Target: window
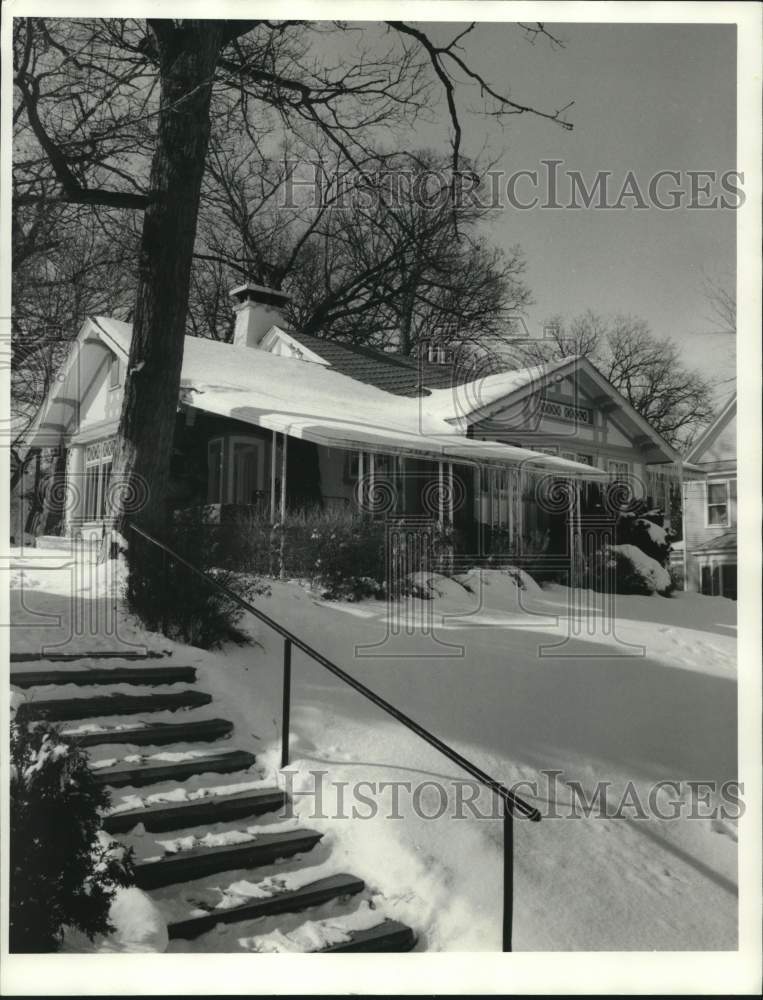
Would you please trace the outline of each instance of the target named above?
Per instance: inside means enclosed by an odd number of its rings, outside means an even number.
[[[624,462],[613,460],[608,460],[608,471],[611,480],[618,480],[627,481],[630,473],[630,467],[628,462]]]
[[[706,596],[721,596],[737,600],[737,564],[703,564],[701,568],[701,593]]]
[[[112,355],[110,366],[109,384],[111,389],[118,388],[121,384],[121,380],[120,361],[117,355]]]
[[[576,461],[576,452],[561,452],[561,457],[568,460],[572,461]]]
[[[729,498],[730,494],[728,481],[707,482],[707,526],[729,527]]]
[[[580,463],[593,467],[594,467],[595,463],[593,454],[581,453],[576,454],[576,460]]]
[[[115,441],[114,437],[94,442],[88,445],[85,450],[85,480],[84,517],[86,521],[102,520],[109,511],[108,495]]]
[[[209,440],[207,453],[208,461],[208,492],[207,499],[209,503],[222,503],[223,465],[223,438]]]

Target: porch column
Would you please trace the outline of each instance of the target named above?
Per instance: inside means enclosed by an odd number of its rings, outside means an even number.
[[[281,487],[280,506],[280,519],[281,523],[279,557],[279,575],[280,579],[285,579],[285,574],[284,556],[285,548],[285,528],[286,506],[287,451],[287,435],[283,432],[282,439]]]
[[[366,493],[368,501],[369,512],[374,513],[374,492],[375,470],[375,452],[370,452],[368,456],[368,464],[369,468],[368,477],[368,489]]]
[[[438,520],[441,527],[444,527],[444,463],[440,460],[438,463]]]
[[[286,489],[287,467],[287,435],[283,432],[282,440],[281,484],[280,509],[281,520],[282,524],[285,520],[286,510]]]
[[[271,453],[271,471],[270,484],[270,513],[271,521],[275,522],[276,510],[277,447],[277,433],[274,429],[272,432]]]
[[[358,453],[358,477],[356,493],[356,502],[358,509],[362,512],[364,507],[363,500],[364,458],[364,453],[362,449]]]
[[[453,527],[454,517],[454,482],[453,463],[448,463],[448,479],[449,491],[448,514],[448,521],[451,528]]]

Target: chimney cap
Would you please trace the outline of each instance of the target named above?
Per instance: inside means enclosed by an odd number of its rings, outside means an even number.
[[[285,292],[265,286],[258,285],[251,282],[247,282],[231,289],[228,295],[241,306],[246,302],[252,302],[269,305],[281,306],[291,301],[291,296]]]

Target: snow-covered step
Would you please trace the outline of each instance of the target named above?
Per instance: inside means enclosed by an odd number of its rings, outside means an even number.
[[[120,693],[109,695],[100,695],[87,698],[67,698],[26,701],[17,706],[17,716],[28,721],[43,719],[51,721],[61,721],[108,716],[135,714],[146,712],[168,710],[174,711],[208,705],[212,700],[212,695],[194,690],[186,690],[181,692],[129,695]]]
[[[154,860],[145,860],[135,866],[136,885],[143,889],[150,889],[190,880],[219,872],[242,868],[250,868],[271,864],[277,860],[310,851],[320,840],[323,834],[309,829],[292,829],[268,834],[245,834],[250,838],[243,842],[236,842],[235,832],[226,836],[228,842],[217,846],[202,846],[167,854]]]
[[[119,787],[129,786],[138,787],[166,780],[181,781],[193,775],[207,773],[229,773],[247,769],[255,763],[255,755],[246,751],[235,750],[231,751],[203,751],[165,752],[145,757],[137,755],[112,762],[100,761],[91,766],[97,784]]]
[[[399,921],[391,920],[386,920],[371,928],[349,932],[349,940],[344,942],[320,949],[320,953],[347,952],[366,952],[370,953],[393,952],[406,952],[412,950],[416,944],[416,937],[412,929]]]
[[[215,936],[225,943],[227,949],[259,953],[316,953],[350,951],[409,951],[416,943],[416,937],[410,927],[388,917],[368,900],[361,900],[360,904],[349,910],[337,902],[321,907],[308,918],[295,921],[290,914],[284,914],[279,925],[264,921],[234,927],[227,934],[224,927],[217,926]],[[206,939],[215,951],[212,935],[208,935]]]
[[[109,834],[124,833],[141,823],[146,831],[159,832],[180,829],[205,823],[216,823],[264,814],[281,808],[287,801],[285,793],[279,788],[267,788],[248,790],[226,795],[212,795],[175,802],[160,802],[109,814],[104,818],[103,827]]]
[[[80,669],[62,669],[11,671],[11,685],[19,688],[26,689],[36,686],[72,684],[79,686],[121,684],[149,686],[180,683],[194,683],[196,679],[196,672],[194,668],[181,666],[160,666],[155,667],[128,667]]]
[[[121,744],[143,746],[156,746],[172,744],[183,741],[188,742],[211,741],[229,736],[233,730],[233,723],[223,719],[202,719],[189,722],[173,723],[167,722],[155,723],[143,722],[136,725],[113,725],[106,727],[99,723],[62,730],[62,735],[70,738],[83,748],[109,744]]]
[[[269,894],[265,888],[259,897],[254,897],[239,905],[213,909],[206,913],[169,923],[168,932],[171,939],[182,938],[189,939],[194,938],[222,923],[234,923],[282,913],[296,912],[334,900],[356,895],[364,890],[365,882],[349,874],[338,874],[310,882],[300,888]]]
[[[127,649],[123,650],[86,650],[68,653],[43,652],[10,652],[10,662],[14,663],[37,662],[47,661],[54,662],[74,662],[85,659],[106,660],[122,659],[132,661],[139,661],[163,658],[171,654],[167,652],[156,650],[149,650],[133,651]]]

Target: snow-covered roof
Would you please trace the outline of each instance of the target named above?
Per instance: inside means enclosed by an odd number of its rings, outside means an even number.
[[[588,479],[605,475],[600,471],[584,464],[501,443],[466,438],[462,428],[446,419],[454,414],[455,401],[448,407],[449,390],[437,390],[425,397],[401,397],[320,364],[200,338],[186,337],[181,378],[181,402],[191,407],[328,446],[401,453],[438,460],[501,465],[522,465]],[[129,353],[132,331],[131,324],[100,315],[87,321],[78,339],[81,344],[96,339],[126,357]],[[58,383],[33,434],[41,440],[47,431],[60,434],[67,410],[55,406],[55,391],[66,397],[65,381]]]

